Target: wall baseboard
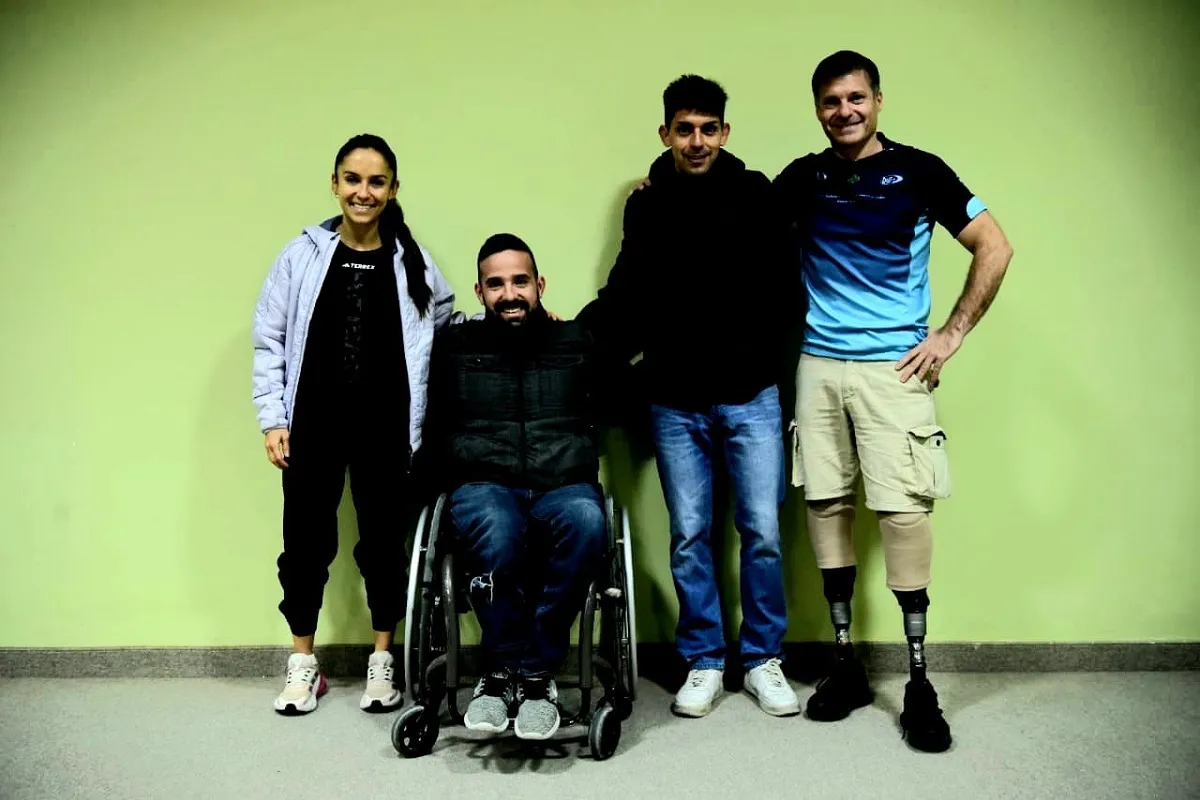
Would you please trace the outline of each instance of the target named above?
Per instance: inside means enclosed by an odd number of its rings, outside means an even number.
[[[262,646],[258,647],[42,649],[0,648],[0,678],[226,678],[273,677],[281,674],[289,651],[286,647]],[[1071,672],[1200,670],[1200,641],[1196,642],[1059,643],[931,643],[926,648],[931,672]],[[370,645],[329,645],[316,648],[324,671],[331,677],[358,677],[365,673]],[[801,680],[817,678],[831,657],[829,643],[802,642],[785,644],[788,673]],[[639,666],[642,676],[665,683],[681,678],[682,668],[670,643],[644,643],[639,646]],[[856,643],[856,650],[872,673],[907,672],[907,648],[903,643]],[[464,674],[477,674],[479,651],[475,646],[463,647]],[[578,657],[572,647],[571,659]]]

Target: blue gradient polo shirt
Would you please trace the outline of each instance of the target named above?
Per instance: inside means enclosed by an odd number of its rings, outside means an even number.
[[[986,207],[938,156],[889,140],[879,133],[883,151],[858,161],[843,160],[830,149],[794,160],[774,182],[799,243],[808,306],[802,350],[807,354],[847,360],[897,360],[926,337],[930,307],[928,264],[934,224],[940,224],[954,237]]]

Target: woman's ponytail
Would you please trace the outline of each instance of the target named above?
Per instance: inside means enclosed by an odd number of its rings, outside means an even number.
[[[420,316],[424,317],[429,311],[432,297],[432,291],[426,279],[426,263],[422,252],[405,221],[403,210],[393,197],[388,201],[380,220],[381,238],[385,243],[392,242],[393,249],[397,240],[402,250],[402,257],[409,295],[417,309]]]

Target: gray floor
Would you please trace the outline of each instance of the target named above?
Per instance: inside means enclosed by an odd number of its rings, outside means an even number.
[[[774,719],[762,714],[745,695],[727,694],[708,719],[680,720],[669,715],[667,691],[644,680],[635,716],[626,723],[618,755],[606,762],[593,763],[577,742],[567,742],[534,756],[512,739],[480,742],[460,729],[444,729],[434,754],[418,760],[401,760],[389,744],[390,717],[360,713],[355,683],[336,681],[317,712],[303,719],[278,718],[269,708],[277,680],[23,679],[0,681],[0,798],[381,798],[675,798],[895,798],[972,800],[985,798],[1200,799],[1200,672],[1171,673],[947,674],[934,676],[957,739],[952,751],[937,756],[912,752],[899,738],[895,723],[905,676],[892,674],[877,678],[877,703],[840,723],[821,725],[802,718]],[[803,699],[810,687],[797,685]]]

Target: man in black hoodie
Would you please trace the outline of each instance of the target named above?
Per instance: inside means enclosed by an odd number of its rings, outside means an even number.
[[[723,149],[731,130],[725,119],[726,93],[717,83],[699,76],[684,75],[664,91],[664,123],[658,131],[666,151],[651,165],[648,185],[627,199],[621,250],[605,286],[577,318],[609,348],[623,356],[643,355],[658,467],[670,519],[672,571],[680,607],[675,643],[690,672],[672,707],[676,714],[695,717],[707,715],[721,689],[727,647],[712,550],[714,459],[724,457],[735,496],[735,522],[741,537],[741,593],[744,620],[740,631],[740,657],[745,670],[744,685],[768,714],[798,714],[798,700],[780,670],[782,641],[787,625],[778,517],[785,490],[783,435],[778,387],[788,333],[789,301],[800,302],[799,279],[789,274],[795,263],[787,258],[786,229],[773,201],[771,181]]]

